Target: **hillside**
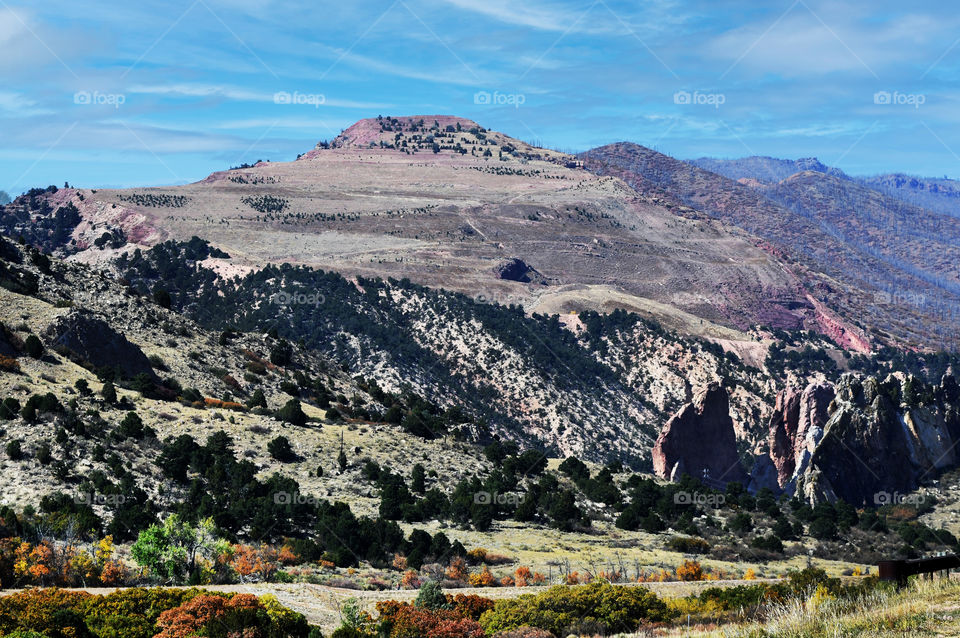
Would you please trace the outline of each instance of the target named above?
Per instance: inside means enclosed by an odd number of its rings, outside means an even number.
[[[766,250],[784,260],[811,293],[812,300],[837,313],[816,316],[822,330],[840,342],[855,347],[896,343],[931,349],[955,349],[952,325],[958,309],[954,275],[946,265],[953,248],[957,228],[951,218],[920,209],[841,177],[808,171],[765,186],[755,178],[747,185],[633,144],[624,143],[593,150],[581,155],[587,168],[599,174],[619,177],[641,192],[671,199],[678,205],[691,209],[683,214],[714,218],[757,236]]]
[[[721,175],[735,181],[749,182],[753,180],[763,184],[774,184],[800,172],[812,171],[840,178],[848,178],[840,169],[826,166],[816,158],[804,158],[793,160],[756,156],[733,159],[697,158],[688,162],[707,171]]]
[[[205,239],[234,258],[230,275],[272,263],[302,264],[351,276],[407,278],[418,284],[460,292],[479,299],[532,306],[547,294],[557,310],[643,307],[660,303],[660,314],[689,313],[713,324],[744,330],[757,323],[793,329],[812,311],[797,280],[773,257],[715,222],[678,217],[669,207],[638,194],[618,179],[599,177],[579,168],[577,158],[530,146],[461,118],[429,116],[364,120],[292,162],[266,162],[215,173],[195,184],[177,187],[112,190],[39,190],[5,207],[4,227],[13,237],[20,233],[73,260],[93,263],[167,240]]]

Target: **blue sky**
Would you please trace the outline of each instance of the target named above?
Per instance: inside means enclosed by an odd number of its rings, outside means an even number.
[[[767,155],[792,158],[813,156],[856,175],[892,171],[960,178],[960,92],[960,15],[935,2],[823,2],[803,0],[764,3],[585,0],[393,0],[382,1],[176,0],[162,1],[0,0],[0,188],[16,194],[30,187],[64,182],[89,187],[183,183],[201,179],[214,170],[258,159],[289,160],[361,118],[388,115],[449,113],[464,116],[516,137],[567,150],[580,150],[615,141],[632,140],[678,157]]]

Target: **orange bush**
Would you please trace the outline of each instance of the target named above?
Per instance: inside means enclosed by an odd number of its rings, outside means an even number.
[[[278,555],[279,562],[288,566],[300,564],[302,562],[300,558],[289,545],[283,545]]]
[[[485,565],[482,571],[470,574],[469,577],[469,582],[471,586],[478,587],[492,587],[498,584],[496,579]]]
[[[257,548],[247,545],[234,545],[234,551],[229,560],[229,565],[240,577],[241,582],[259,580],[268,581],[277,570],[276,557],[276,551],[264,544]]]
[[[242,404],[234,402],[224,401],[209,397],[204,397],[204,406],[210,408],[210,407],[215,408],[232,410],[237,411],[244,411],[247,409]]]
[[[417,571],[411,569],[404,572],[404,573],[401,579],[401,587],[408,589],[414,589],[419,588],[422,584]]]
[[[455,557],[450,562],[446,570],[446,577],[452,580],[466,581],[469,574],[466,561],[461,557]]]
[[[18,361],[14,358],[6,356],[0,355],[0,369],[8,372],[19,373],[21,372],[21,367]]]
[[[379,614],[379,619],[388,630],[387,635],[391,638],[412,638],[416,637],[435,638],[483,638],[484,632],[476,620],[464,616],[456,609],[447,609],[431,610],[416,607],[408,603],[402,603],[395,601],[383,601],[376,604],[376,608]]]
[[[516,586],[521,587],[526,587],[532,578],[532,574],[530,568],[523,566],[519,566],[514,573]]]
[[[100,575],[100,580],[103,585],[117,585],[127,580],[128,576],[128,571],[125,565],[119,561],[109,560],[103,566]]]
[[[682,581],[697,581],[704,580],[704,573],[702,567],[699,562],[690,560],[685,560],[683,564],[676,569],[677,578]]]
[[[471,595],[458,594],[446,596],[449,605],[462,617],[478,620],[484,612],[494,607],[494,602],[492,599],[472,594]]]
[[[179,607],[162,612],[156,624],[162,630],[153,638],[186,638],[199,635],[214,621],[221,626],[231,626],[239,628],[256,627],[256,612],[262,607],[256,597],[250,594],[237,594],[229,598],[218,595],[201,594]]]

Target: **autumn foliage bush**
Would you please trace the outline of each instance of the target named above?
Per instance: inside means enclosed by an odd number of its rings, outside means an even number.
[[[382,601],[377,603],[376,609],[379,615],[380,635],[390,638],[483,638],[484,633],[479,623],[472,618],[466,617],[456,609],[438,609],[434,610],[417,607],[408,603],[402,603],[395,601]]]
[[[553,587],[542,593],[523,595],[517,598],[496,601],[494,608],[481,615],[480,622],[487,634],[516,630],[524,626],[533,627],[548,631],[557,636],[567,635],[566,630],[576,625],[588,624],[603,629],[604,633],[617,632],[634,632],[644,622],[658,622],[668,620],[671,614],[664,602],[646,588],[617,586],[598,581],[588,585],[568,587],[564,586]]]
[[[310,628],[302,615],[283,608],[273,597],[265,596],[260,599],[248,594],[216,594],[194,589],[133,588],[121,590],[105,596],[49,588],[18,593],[0,598],[0,635],[31,632],[54,638],[184,638],[191,636],[254,638],[307,638]]]

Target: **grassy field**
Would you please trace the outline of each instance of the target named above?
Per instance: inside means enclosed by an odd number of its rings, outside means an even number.
[[[813,596],[805,601],[797,600],[771,608],[762,619],[723,625],[682,627],[659,633],[665,636],[688,636],[698,638],[758,638],[762,637],[803,638],[859,637],[884,638],[907,638],[925,636],[949,637],[960,636],[960,581],[954,580],[915,580],[902,592],[876,591],[856,600],[835,600]]]

